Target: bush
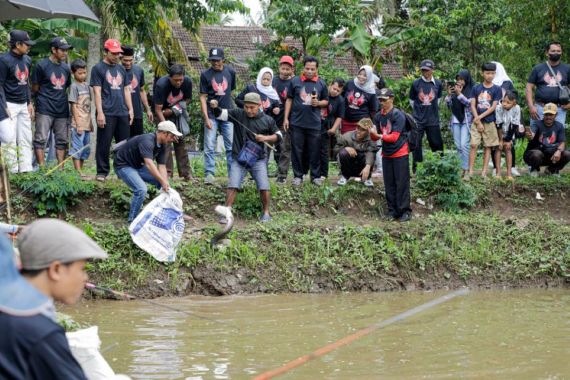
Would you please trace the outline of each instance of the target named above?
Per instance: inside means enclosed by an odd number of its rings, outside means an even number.
[[[33,206],[36,210],[39,216],[44,216],[48,214],[60,214],[66,212],[68,206],[77,204],[87,195],[91,194],[94,189],[94,183],[81,179],[80,175],[73,169],[58,170],[52,171],[49,168],[43,167],[39,171],[15,175],[11,177],[12,182],[22,190],[33,195]]]
[[[456,154],[451,152],[441,155],[428,152],[423,162],[417,167],[416,185],[418,192],[424,196],[433,197],[436,204],[447,211],[456,212],[463,208],[470,208],[474,206],[476,201],[475,193],[472,187],[462,181],[460,174],[461,169],[460,165],[460,161]]]

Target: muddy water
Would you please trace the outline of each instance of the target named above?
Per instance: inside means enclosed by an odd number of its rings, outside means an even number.
[[[322,295],[270,295],[214,298],[198,297],[174,299],[160,299],[156,301],[222,321],[218,323],[196,318],[137,301],[85,301],[74,307],[62,309],[80,322],[99,326],[103,349],[114,344],[104,355],[114,369],[135,379],[247,379],[283,364],[363,328],[393,316],[445,294],[441,292],[430,293],[409,292],[405,293],[357,293]],[[570,379],[570,291],[566,290],[478,291],[455,299],[372,333],[329,354],[311,361],[281,377],[287,379]]]

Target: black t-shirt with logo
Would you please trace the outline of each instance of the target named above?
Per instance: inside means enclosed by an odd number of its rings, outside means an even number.
[[[337,118],[344,118],[345,114],[344,99],[341,95],[335,97],[329,96],[328,100],[329,102],[327,107],[321,109],[321,116],[323,121],[322,125],[323,129],[323,132],[331,128]]]
[[[543,120],[538,120],[535,124],[531,125],[531,131],[535,134],[533,139],[529,143],[526,150],[535,149],[539,149],[548,154],[554,154],[561,143],[566,141],[564,126],[556,120],[553,125],[549,127],[545,126]]]
[[[349,81],[346,86],[344,94],[345,106],[345,119],[352,122],[357,122],[364,118],[371,118],[378,111],[379,105],[376,94],[370,94],[363,91],[358,88],[353,81]]]
[[[428,126],[439,126],[440,122],[439,115],[439,107],[438,100],[442,95],[442,83],[440,80],[434,79],[428,82],[422,78],[418,78],[413,83],[410,89],[409,95],[409,99],[413,101],[413,116],[417,124]]]
[[[184,76],[184,79],[180,88],[177,88],[172,85],[170,81],[170,77],[166,75],[157,80],[155,84],[153,96],[153,105],[162,104],[164,110],[165,109],[170,108],[181,101],[189,101],[192,97],[192,81],[188,76]],[[176,118],[173,114],[169,119],[176,122]]]
[[[312,96],[314,91],[318,100],[328,100],[328,90],[324,81],[317,77],[316,80],[303,80],[302,77],[296,76],[290,81],[288,92],[288,98],[292,99],[293,101],[289,118],[290,125],[306,129],[312,129],[321,130],[321,113],[320,108],[311,106]]]
[[[274,118],[278,126],[282,128],[284,118],[284,114],[285,104],[286,103],[289,86],[291,79],[287,79],[283,80],[279,76],[275,76],[273,79],[272,85],[278,94],[281,104],[280,113],[276,116]]]
[[[212,67],[202,72],[200,78],[200,94],[207,94],[207,100],[208,116],[213,119],[214,117],[209,105],[210,101],[214,99],[218,101],[218,107],[225,109],[229,109],[233,108],[233,104],[231,96],[231,92],[236,88],[236,75],[234,70],[227,66],[224,66],[222,71],[215,71]]]
[[[143,116],[143,111],[141,95],[141,88],[145,85],[144,72],[142,68],[137,65],[133,65],[130,70],[126,70],[127,74],[127,84],[130,85],[131,91],[131,95],[134,117],[134,118],[141,119]]]
[[[406,119],[402,111],[394,107],[388,114],[382,114],[382,112],[377,113],[374,118],[374,125],[377,126],[378,133],[383,134],[389,134],[393,132],[401,133],[395,143],[382,142],[382,152],[385,158],[395,154],[397,152],[407,143],[407,132],[405,128]]]
[[[107,116],[128,116],[128,108],[125,101],[124,89],[128,84],[126,71],[121,64],[110,65],[103,61],[101,61],[92,68],[91,75],[90,86],[94,87],[97,86],[101,87],[101,93],[103,113]]]
[[[545,62],[534,66],[528,79],[528,83],[532,83],[536,86],[535,101],[539,103],[559,103],[559,89],[557,81],[563,86],[568,86],[570,67],[568,64],[561,63],[555,66],[551,66],[555,76],[553,76]]]
[[[18,104],[29,103],[30,99],[29,77],[31,66],[31,58],[26,55],[18,56],[11,52],[8,52],[0,56],[0,87],[2,87],[4,94],[4,101]]]
[[[57,118],[65,118],[69,117],[69,109],[68,100],[66,92],[67,88],[71,85],[71,71],[68,63],[54,63],[48,58],[44,58],[36,64],[32,73],[32,84],[39,84],[39,90],[36,100],[36,113]]]
[[[502,88],[494,84],[490,87],[486,87],[482,84],[478,84],[473,88],[471,97],[475,99],[477,112],[479,115],[485,112],[492,107],[494,101],[500,102],[502,98]],[[495,122],[496,119],[494,111],[481,120],[482,122],[487,123]]]
[[[164,165],[166,162],[166,145],[159,145],[157,142],[157,138],[156,133],[147,133],[131,138],[121,147],[117,150],[114,161],[115,168],[118,169],[125,167],[131,167],[137,169],[144,167],[144,158],[156,159],[156,163]]]

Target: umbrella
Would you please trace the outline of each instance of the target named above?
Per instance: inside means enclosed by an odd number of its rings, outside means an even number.
[[[0,0],[0,22],[14,19],[33,18],[84,18],[99,21],[97,17],[87,5],[81,0]]]

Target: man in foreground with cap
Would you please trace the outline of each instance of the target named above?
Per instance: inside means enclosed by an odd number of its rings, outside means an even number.
[[[35,42],[30,39],[27,32],[19,30],[11,30],[9,38],[10,51],[0,56],[0,139],[3,154],[9,169],[13,173],[19,173],[32,171],[32,130],[31,123],[34,117],[34,111],[30,95],[29,78],[31,63],[31,59],[27,54]]]
[[[422,143],[424,130],[430,147],[433,152],[439,151],[443,152],[443,142],[440,128],[439,107],[438,102],[442,95],[442,82],[432,76],[435,66],[432,60],[426,59],[421,62],[420,67],[422,73],[421,77],[415,80],[410,88],[409,97],[413,110],[412,115],[416,122],[419,134],[416,150],[413,152],[413,170],[415,173],[416,164],[423,161],[423,152]]]
[[[168,145],[182,136],[172,121],[163,121],[158,124],[157,132],[145,134],[133,137],[124,143],[115,151],[114,168],[116,174],[133,192],[128,219],[129,223],[133,221],[140,211],[147,192],[147,182],[165,191],[169,191],[168,175],[166,169],[166,154]],[[158,168],[154,162],[155,158],[158,164]]]
[[[205,183],[213,183],[215,171],[215,154],[218,126],[223,137],[227,163],[228,172],[229,174],[232,161],[232,150],[233,124],[229,121],[219,121],[215,118],[209,105],[211,100],[216,100],[220,107],[227,109],[233,108],[233,102],[231,96],[231,92],[236,88],[236,78],[234,70],[224,65],[224,52],[223,48],[212,48],[209,52],[208,60],[212,66],[200,74],[200,99],[201,109],[205,124],[204,133]]]
[[[71,84],[71,73],[70,66],[66,63],[69,50],[73,48],[63,37],[56,37],[50,42],[51,55],[43,59],[36,64],[32,73],[32,95],[36,97],[36,125],[33,142],[37,162],[41,167],[45,162],[45,149],[50,132],[54,133],[55,139],[56,156],[59,164],[65,159],[65,154],[68,147],[68,131],[69,105],[66,91]]]
[[[543,119],[535,122],[530,128],[526,130],[526,136],[529,141],[527,148],[524,154],[524,160],[531,168],[530,176],[538,176],[541,166],[547,166],[546,170],[546,174],[559,175],[559,173],[570,160],[570,151],[566,149],[565,143],[566,139],[564,125],[555,120],[559,109],[555,103],[549,103],[543,106]]]
[[[97,174],[96,179],[104,182],[110,171],[109,154],[113,137],[117,143],[130,137],[130,127],[134,118],[130,86],[127,80],[127,74],[125,68],[119,64],[120,55],[123,51],[118,40],[108,39],[104,45],[104,59],[93,67],[91,73],[90,85],[93,89],[96,111],[97,134],[96,157]]]
[[[210,101],[210,107],[217,120],[227,120],[229,115],[236,121],[231,155],[233,159],[229,174],[229,179],[226,200],[226,206],[231,207],[245,177],[249,171],[255,181],[261,197],[263,211],[259,221],[266,222],[272,220],[269,212],[270,194],[270,187],[267,166],[268,153],[265,144],[274,144],[280,142],[282,138],[282,134],[277,127],[273,118],[267,115],[260,109],[261,103],[261,96],[256,93],[247,93],[244,98],[244,109],[233,109],[229,110],[219,108],[216,100]],[[252,159],[245,161],[247,153]]]
[[[88,278],[85,268],[88,259],[104,259],[108,256],[98,245],[79,229],[57,219],[39,219],[28,226],[20,235],[18,242],[22,268],[20,276],[13,261],[14,253],[6,237],[0,236],[0,353],[0,379],[36,379],[40,380],[79,379],[86,379],[84,372],[71,353],[63,328],[56,321],[54,300],[69,305],[76,303],[80,298]]]

